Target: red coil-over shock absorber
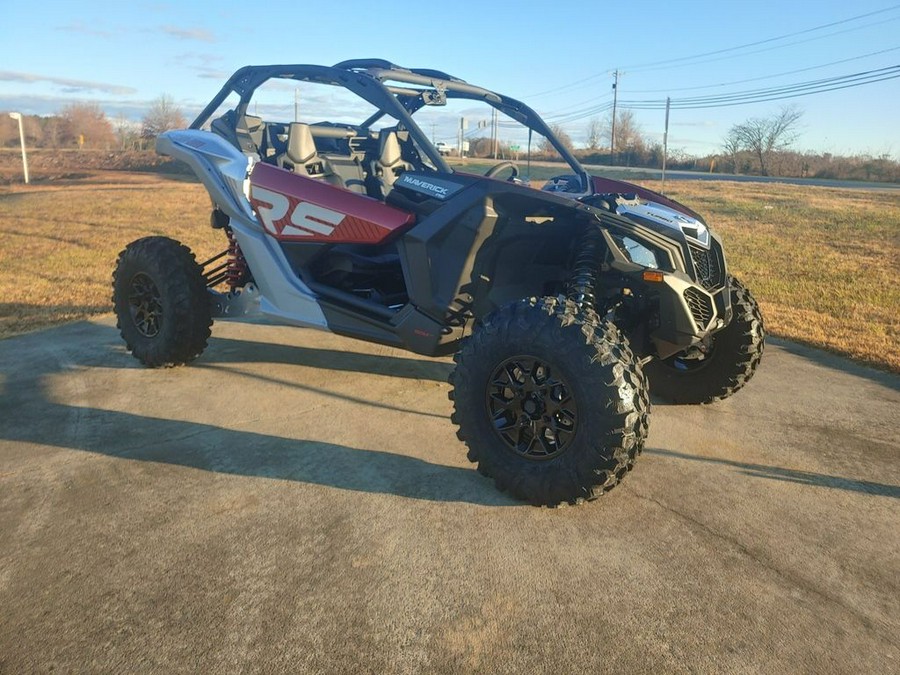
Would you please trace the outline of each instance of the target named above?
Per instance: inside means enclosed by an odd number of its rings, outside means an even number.
[[[246,284],[249,279],[249,268],[238,243],[230,227],[224,228],[229,241],[227,265],[225,272],[226,279],[231,291]]]
[[[228,248],[205,262],[201,265],[208,288],[212,288],[224,282],[228,284],[230,291],[243,286],[251,280],[249,268],[231,228],[228,225],[228,216],[219,210],[214,208],[211,218],[211,224],[214,229],[222,229],[225,233],[228,240]],[[225,262],[219,262],[224,258]]]

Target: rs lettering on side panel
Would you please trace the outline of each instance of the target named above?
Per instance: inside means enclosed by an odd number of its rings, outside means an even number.
[[[262,223],[267,232],[277,237],[284,236],[330,236],[345,218],[345,214],[304,201],[298,201],[291,212],[289,222],[283,222],[290,210],[290,200],[285,195],[253,184],[251,195]]]
[[[279,233],[275,226],[275,222],[282,219],[287,214],[289,207],[289,201],[287,197],[279,193],[254,185],[251,187],[251,198],[257,202],[257,210],[259,217],[267,231],[274,235],[278,235]]]

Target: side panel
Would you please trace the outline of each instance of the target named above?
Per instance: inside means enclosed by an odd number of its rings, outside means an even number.
[[[412,225],[415,219],[413,215],[382,203],[372,198],[266,164],[256,164],[250,176],[250,200],[268,234],[280,241],[299,241],[329,243],[381,244],[399,234]]]
[[[248,172],[249,158],[216,134],[210,132],[197,130],[174,130],[163,133],[157,138],[156,149],[159,154],[172,157],[186,163],[205,186],[212,201],[231,218],[252,217],[249,203],[244,194],[244,182]]]
[[[480,179],[460,192],[403,236],[398,243],[410,299],[420,312],[452,327],[461,327],[473,316],[480,316],[501,301],[541,294],[548,283],[559,281],[564,274],[574,224],[579,217],[578,209],[585,209],[574,201],[510,183]],[[441,338],[442,342],[457,340],[462,336],[452,330]]]
[[[244,193],[248,162],[247,157],[213,133],[197,130],[165,132],[157,140],[157,150],[187,163],[206,187],[213,202],[229,216],[229,223],[252,273],[260,294],[260,308],[262,313],[280,322],[326,328],[327,324],[315,294],[295,275],[279,246],[264,230],[254,215]]]
[[[262,313],[280,322],[304,326],[327,328],[327,323],[316,295],[295,275],[278,244],[261,230],[256,223],[232,218],[230,222],[231,227],[260,291],[260,308]]]

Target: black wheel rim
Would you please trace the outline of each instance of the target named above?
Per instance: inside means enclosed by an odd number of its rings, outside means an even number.
[[[486,403],[493,428],[508,448],[524,458],[535,460],[546,460],[557,456],[565,451],[574,438],[578,426],[577,407],[571,389],[556,368],[545,362],[529,356],[518,356],[506,360],[495,370],[489,382]]]
[[[160,292],[152,279],[144,273],[138,273],[131,280],[129,295],[129,307],[132,320],[139,333],[144,337],[151,338],[159,335],[162,316],[162,309]]]

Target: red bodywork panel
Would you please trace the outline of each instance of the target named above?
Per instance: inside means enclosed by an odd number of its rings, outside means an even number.
[[[666,206],[705,223],[701,216],[691,209],[656,192],[631,183],[598,176],[591,176],[595,193],[604,194],[608,193],[619,194],[635,193],[640,198]]]
[[[279,241],[373,244],[383,243],[406,230],[414,223],[414,215],[387,205],[375,199],[267,164],[257,162],[250,175],[250,201],[267,232]]]

